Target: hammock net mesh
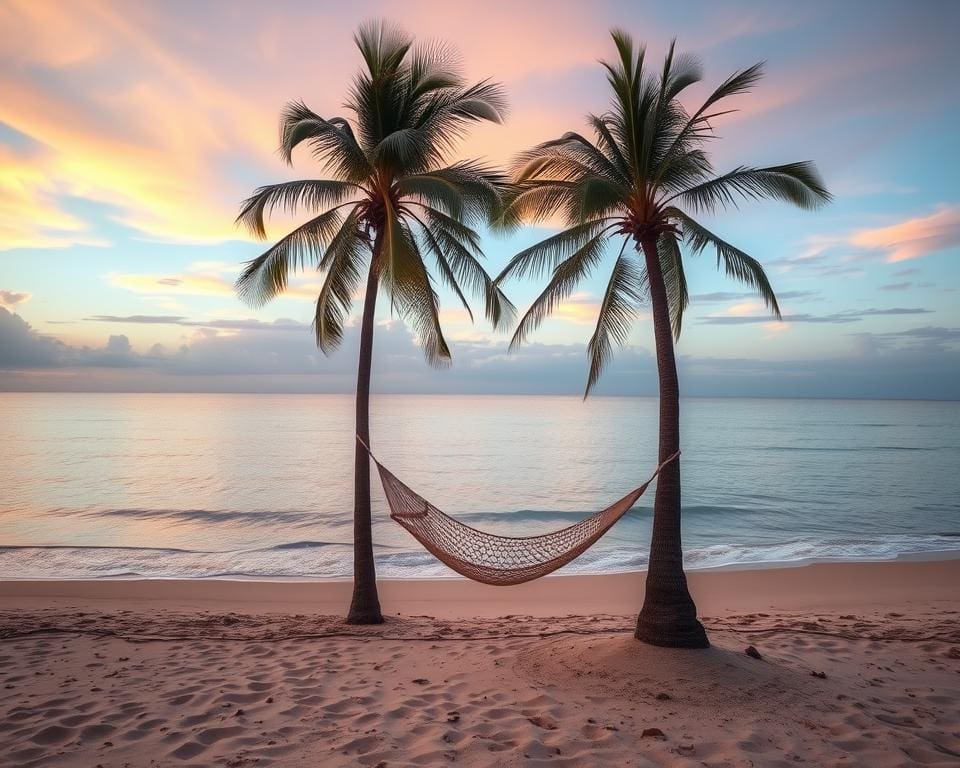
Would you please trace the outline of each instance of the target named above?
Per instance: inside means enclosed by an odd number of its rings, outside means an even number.
[[[675,454],[659,465],[649,480],[606,508],[568,527],[542,535],[522,537],[501,536],[473,528],[446,514],[406,485],[375,459],[392,518],[418,540],[430,553],[457,573],[476,581],[495,586],[515,585],[545,576],[575,559],[606,533],[619,519],[631,509],[663,467],[680,454]]]

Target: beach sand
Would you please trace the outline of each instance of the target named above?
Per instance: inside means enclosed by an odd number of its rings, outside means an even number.
[[[349,584],[336,582],[138,581],[0,581],[0,766],[447,766],[954,766],[960,764],[960,560],[816,565],[803,567],[690,573],[690,585],[715,647],[705,651],[674,651],[644,646],[630,634],[642,596],[643,574],[553,577],[515,588],[491,588],[458,580],[384,582],[380,591],[388,622],[380,627],[347,627],[337,618],[347,603]],[[761,659],[744,653],[753,645]]]

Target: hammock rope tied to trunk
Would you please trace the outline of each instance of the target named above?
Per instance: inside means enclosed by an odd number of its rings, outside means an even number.
[[[606,508],[570,526],[542,535],[519,537],[502,536],[479,530],[456,520],[439,509],[402,482],[377,460],[363,440],[356,438],[376,464],[391,513],[391,518],[405,529],[439,560],[461,575],[479,582],[496,586],[515,585],[545,576],[572,561],[596,542],[622,517],[629,511],[664,467],[680,455],[679,450],[660,464],[646,482]]]

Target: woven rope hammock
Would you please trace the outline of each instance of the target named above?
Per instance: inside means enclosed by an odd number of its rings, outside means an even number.
[[[572,525],[544,535],[521,537],[502,536],[482,531],[458,521],[440,510],[401,481],[379,462],[358,435],[357,440],[366,450],[377,466],[392,518],[405,529],[439,560],[461,575],[479,582],[496,586],[508,586],[534,580],[553,572],[576,558],[596,542],[624,515],[631,509],[663,467],[679,456],[679,451],[661,463],[646,482],[606,508]]]

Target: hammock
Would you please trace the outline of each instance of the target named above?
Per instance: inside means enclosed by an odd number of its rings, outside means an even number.
[[[502,536],[482,531],[460,522],[441,511],[401,481],[377,460],[364,442],[357,436],[358,441],[376,463],[392,518],[405,529],[439,560],[461,575],[487,585],[504,586],[519,584],[545,576],[575,559],[599,539],[624,515],[631,509],[663,467],[678,457],[679,451],[660,463],[646,482],[606,508],[570,526],[544,535],[521,537]]]

